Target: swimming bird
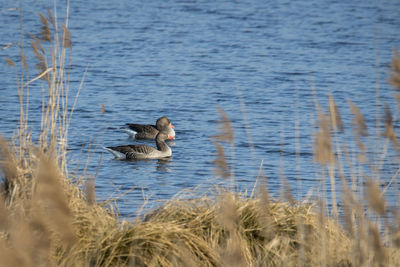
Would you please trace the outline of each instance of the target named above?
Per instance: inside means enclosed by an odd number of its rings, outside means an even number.
[[[129,134],[131,136],[137,139],[155,139],[159,131],[166,130],[167,134],[173,139],[175,138],[175,134],[174,127],[171,123],[170,119],[168,117],[164,116],[159,118],[158,118],[156,122],[156,125],[136,124],[131,123],[127,123],[128,128],[122,128],[122,130]]]
[[[157,149],[151,146],[145,145],[126,145],[111,147],[103,147],[108,151],[113,154],[116,158],[123,159],[133,160],[138,159],[156,159],[168,157],[172,156],[172,151],[168,145],[165,142],[166,139],[174,139],[164,130],[157,134],[156,139],[156,143]]]

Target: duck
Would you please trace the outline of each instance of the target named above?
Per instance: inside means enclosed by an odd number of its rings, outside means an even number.
[[[164,158],[172,156],[172,151],[170,147],[166,144],[165,140],[170,139],[175,139],[171,136],[170,136],[166,130],[163,130],[158,133],[155,139],[157,148],[147,145],[124,145],[112,147],[104,147],[104,149],[113,154],[116,158],[121,159],[133,160],[148,159],[157,159]]]
[[[157,134],[162,130],[166,130],[169,136],[174,138],[171,139],[175,139],[175,133],[174,128],[175,128],[172,124],[169,118],[165,116],[161,116],[163,117],[158,118],[155,125],[137,124],[132,123],[128,123],[125,125],[129,128],[122,128],[122,130],[129,134],[132,137],[136,139],[156,139]]]

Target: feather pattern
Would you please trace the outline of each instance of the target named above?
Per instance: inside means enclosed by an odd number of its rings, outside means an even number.
[[[124,145],[112,147],[106,147],[104,148],[118,158],[127,159],[131,160],[132,159],[152,159],[168,157],[172,156],[172,152],[168,145],[165,142],[166,139],[171,139],[173,138],[163,131],[157,134],[156,141],[157,149],[151,146],[145,145]]]
[[[174,127],[171,123],[169,118],[164,116],[162,117],[161,117],[156,121],[156,125],[138,124],[132,123],[128,123],[125,125],[129,128],[128,129],[124,129],[122,130],[128,133],[128,134],[137,139],[155,139],[158,133],[165,130],[168,134],[170,136],[175,138],[175,134]]]

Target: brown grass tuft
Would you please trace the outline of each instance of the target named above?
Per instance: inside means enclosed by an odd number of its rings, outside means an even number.
[[[91,205],[95,204],[96,202],[95,182],[95,180],[94,178],[88,177],[85,184],[85,193],[87,202]]]
[[[6,60],[7,64],[11,67],[15,67],[15,65],[14,61],[9,58],[6,58]]]
[[[211,136],[212,139],[217,150],[217,158],[213,162],[216,166],[215,170],[216,174],[220,176],[225,179],[231,178],[231,186],[233,186],[234,180],[234,168],[228,164],[228,160],[227,160],[224,147],[221,142],[225,142],[230,144],[230,149],[231,161],[233,161],[234,155],[234,135],[232,126],[230,120],[226,114],[221,108],[218,109],[221,119],[219,122],[220,129],[220,133],[216,135]]]
[[[385,114],[384,121],[385,125],[385,129],[384,136],[389,139],[392,143],[395,149],[398,150],[399,148],[399,146],[397,138],[395,134],[393,122],[393,117],[389,106],[385,103],[384,104],[384,108]]]
[[[333,151],[332,139],[329,127],[330,121],[325,114],[319,114],[318,124],[319,130],[315,137],[314,146],[314,161],[322,165],[327,164],[332,164],[335,160],[334,156]]]
[[[215,202],[208,197],[190,200],[173,200],[147,218],[147,222],[174,222],[188,229],[205,239],[211,248],[218,249],[219,253],[219,263],[225,266],[231,264],[245,266],[297,266],[299,259],[298,251],[301,245],[304,250],[303,264],[309,266],[318,262],[318,257],[320,253],[321,235],[325,230],[326,241],[334,247],[339,241],[341,245],[333,250],[328,251],[329,260],[337,264],[344,261],[349,255],[350,241],[336,224],[327,218],[323,221],[327,222],[324,227],[318,227],[318,216],[312,211],[312,207],[307,205],[290,205],[286,203],[273,202],[270,206],[263,205],[259,198],[251,199],[241,197],[228,193],[219,198]],[[300,242],[299,228],[303,228],[304,241]],[[268,216],[259,216],[266,213]]]
[[[354,116],[355,116],[353,120],[354,129],[357,136],[368,136],[368,131],[366,123],[364,117],[359,109],[352,101],[348,100],[349,105],[350,103],[351,110]]]
[[[41,44],[40,40],[35,37],[36,36],[31,35],[31,36],[33,39],[31,41],[31,46],[33,51],[35,55],[37,60],[36,67],[38,69],[39,73],[40,74],[44,73],[48,68],[49,67],[48,64],[44,50],[43,46]],[[41,78],[49,82],[50,82],[50,77],[48,73]]]
[[[28,71],[29,67],[28,66],[27,60],[23,51],[21,51],[21,57],[22,67],[26,70],[24,71]]]
[[[219,143],[214,141],[214,145],[216,146],[217,150],[217,157],[213,162],[215,166],[215,170],[216,174],[220,176],[225,179],[228,179],[230,174],[228,165],[225,154],[225,150],[223,146]]]
[[[384,266],[388,264],[387,250],[384,246],[378,229],[376,226],[371,223],[370,225],[369,223],[369,234],[370,238],[371,250],[375,252],[375,262],[376,262],[383,265]]]
[[[46,10],[47,10],[47,14],[48,20],[52,25],[54,28],[55,26],[55,19],[49,7],[47,7]]]
[[[43,41],[51,42],[52,39],[51,34],[51,33],[48,21],[44,15],[39,12],[40,19],[43,25],[42,25],[40,34],[42,42]]]
[[[62,28],[63,30],[63,47],[67,48],[72,49],[72,41],[70,32],[66,26],[64,24]]]
[[[391,76],[388,81],[396,90],[400,90],[400,59],[399,54],[397,49],[395,49],[394,52],[394,56],[392,60],[391,71],[392,71]]]
[[[60,234],[60,237],[63,244],[69,247],[75,242],[75,236],[72,229],[71,213],[68,205],[68,201],[65,194],[64,189],[61,183],[64,182],[62,174],[54,164],[55,162],[43,155],[40,160],[39,167],[38,179],[35,193],[32,199],[34,207],[46,207],[36,211],[36,216],[39,216],[46,221],[51,229]]]
[[[225,112],[220,108],[218,108],[218,111],[220,115],[221,119],[219,122],[220,128],[220,134],[212,136],[216,139],[216,140],[231,143],[229,144],[233,144],[234,138],[234,132],[229,118]]]
[[[367,179],[366,182],[366,198],[368,201],[369,205],[377,214],[381,215],[385,215],[386,212],[384,199],[383,198],[381,190],[379,189],[379,185],[374,181],[371,179]]]
[[[344,132],[344,126],[338,109],[335,101],[332,95],[329,95],[329,106],[331,125],[332,127],[335,131],[338,130],[342,133]]]

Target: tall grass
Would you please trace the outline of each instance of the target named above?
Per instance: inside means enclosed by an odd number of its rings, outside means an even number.
[[[242,195],[234,191],[233,187],[195,198],[174,198],[157,209],[146,213],[133,222],[123,220],[108,207],[96,202],[93,180],[81,181],[67,172],[66,154],[68,127],[71,117],[69,95],[69,71],[72,43],[67,21],[60,27],[57,16],[48,11],[46,16],[40,15],[42,26],[40,36],[31,36],[31,47],[36,57],[39,74],[33,79],[26,82],[27,65],[23,46],[20,55],[20,77],[17,84],[21,109],[19,132],[13,142],[0,138],[1,169],[4,175],[0,197],[0,266],[396,266],[400,265],[400,212],[388,208],[377,178],[372,174],[363,176],[363,183],[352,183],[346,175],[343,167],[350,155],[344,144],[339,143],[338,135],[345,130],[334,98],[330,95],[327,115],[320,111],[318,122],[318,131],[314,138],[314,158],[323,170],[327,169],[332,191],[332,209],[328,210],[326,201],[322,198],[314,203],[295,201],[288,189],[285,197],[288,201],[275,201],[268,195],[266,176],[260,175],[261,181],[251,196]],[[234,133],[228,116],[221,110],[221,133],[213,137],[217,151],[215,163],[217,175],[234,183],[233,161],[234,155]],[[42,115],[41,134],[38,140],[32,140],[28,128],[28,109],[30,84],[41,82],[44,90]],[[354,118],[354,133],[360,151],[359,160],[365,163],[365,146],[363,137],[369,133],[362,114],[355,104],[349,102]],[[385,107],[385,136],[393,149],[398,150],[398,145],[390,109]],[[393,62],[393,72],[389,81],[396,89],[400,90],[400,61],[396,50]],[[341,188],[342,206],[338,205],[337,187]],[[228,145],[231,155],[230,160],[224,155]],[[17,69],[15,62],[9,58],[7,63]],[[341,183],[336,185],[335,175],[340,177]],[[358,194],[355,189],[364,193]]]

